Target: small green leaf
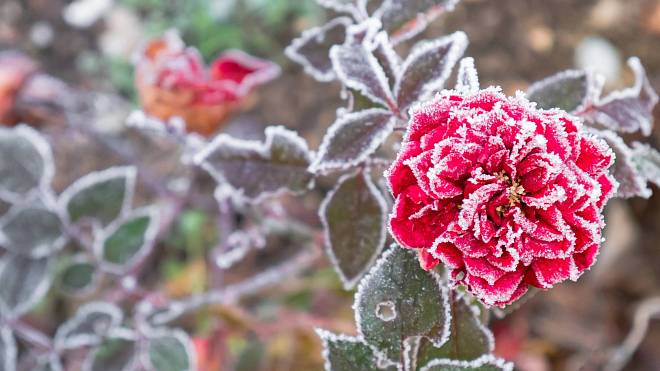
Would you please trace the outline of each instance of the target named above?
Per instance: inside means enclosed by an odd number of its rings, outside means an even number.
[[[0,127],[0,175],[0,197],[14,201],[22,199],[23,195],[39,187],[48,185],[53,177],[54,169],[51,148],[43,137],[33,129],[23,124],[14,128]]]
[[[149,362],[154,370],[165,371],[186,371],[195,369],[194,364],[193,350],[189,337],[182,331],[177,330],[173,331],[163,331],[149,339],[148,348],[148,354]]]
[[[61,194],[59,202],[61,208],[65,211],[69,221],[74,223],[84,218],[90,218],[97,221],[102,225],[107,225],[129,209],[132,201],[136,172],[134,167],[114,167],[102,171],[90,173],[79,179],[69,187]]]
[[[389,366],[384,368],[378,367],[378,360],[371,347],[360,339],[343,335],[336,335],[325,330],[317,329],[317,333],[322,340],[324,350],[323,354],[326,362],[325,367],[326,371],[351,371],[355,370],[366,371],[375,371],[386,370],[393,371],[397,370],[396,366]]]
[[[83,367],[83,371],[131,370],[136,363],[136,351],[134,341],[117,337],[113,338],[107,338],[101,345],[91,352]]]
[[[426,336],[439,346],[446,337],[448,329],[448,313],[446,290],[440,286],[439,278],[436,273],[424,271],[420,266],[415,252],[399,247],[395,245],[383,255],[376,265],[362,281],[359,286],[354,307],[356,311],[356,319],[358,330],[367,343],[371,345],[392,362],[398,363],[404,348],[404,340],[413,336]]]
[[[146,253],[151,246],[157,230],[157,215],[154,209],[146,208],[135,211],[122,220],[119,220],[108,227],[104,234],[105,237],[98,239],[97,246],[97,250],[104,262],[108,264],[112,271],[122,271],[128,269],[140,255]]]
[[[322,204],[319,213],[325,229],[327,252],[346,289],[352,289],[359,280],[373,263],[385,244],[387,208],[385,201],[380,192],[371,181],[367,173],[349,175],[340,179],[338,185],[326,198]]]
[[[451,314],[449,336],[448,340],[439,348],[425,338],[420,339],[417,357],[416,356],[418,368],[434,359],[441,358],[446,358],[456,360],[472,360],[489,353],[493,350],[493,337],[491,333],[481,322],[479,317],[474,308],[469,305],[463,298],[450,299],[450,306]]]
[[[10,316],[18,316],[27,312],[35,305],[39,302],[49,289],[51,281],[50,262],[48,258],[33,259],[19,255],[12,255],[5,258],[0,269],[0,296],[1,310],[10,312]]]
[[[591,77],[587,72],[578,70],[568,70],[554,75],[533,84],[529,88],[527,94],[530,101],[536,102],[539,108],[546,109],[559,108],[568,112],[572,112],[584,105],[589,97],[590,89],[596,88],[595,87]]]
[[[102,337],[106,335],[111,329],[117,327],[121,323],[123,316],[122,310],[113,304],[105,302],[90,302],[80,307],[75,314],[75,315],[62,324],[58,329],[55,336],[55,341],[56,347],[63,349],[69,349],[98,344],[101,342]]]
[[[88,258],[83,255],[79,255],[66,262],[60,272],[59,283],[60,289],[69,294],[79,294],[87,291],[94,286],[96,275],[96,266]]]
[[[28,206],[19,206],[12,209],[2,220],[0,230],[0,239],[5,247],[14,253],[36,258],[43,257],[62,247],[66,240],[62,234],[62,226],[58,214],[41,206],[32,205]]]

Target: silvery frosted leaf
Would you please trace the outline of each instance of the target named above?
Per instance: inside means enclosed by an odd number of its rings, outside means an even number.
[[[62,248],[66,240],[62,232],[62,224],[58,215],[45,207],[38,205],[21,205],[13,207],[0,221],[0,243],[11,252],[36,258],[42,257]]]
[[[559,108],[568,112],[577,112],[586,108],[588,104],[592,103],[597,100],[602,88],[602,80],[597,80],[592,73],[580,70],[567,70],[548,77],[531,85],[528,89],[527,96],[530,101],[536,102],[538,107],[544,109]]]
[[[90,352],[83,365],[83,371],[131,371],[136,369],[137,362],[136,345],[134,341],[127,339],[116,337],[111,337],[104,340],[97,348]]]
[[[478,91],[480,87],[477,70],[475,69],[474,59],[470,57],[466,57],[460,61],[457,76],[456,90],[462,92],[466,94],[470,94]]]
[[[297,193],[307,190],[313,184],[313,174],[308,169],[312,159],[305,140],[292,131],[280,126],[272,126],[265,129],[266,138],[265,143],[254,141],[237,139],[225,134],[218,135],[195,159],[196,163],[200,165],[214,177],[218,183],[226,183],[236,190],[240,191],[242,196],[253,202],[258,202],[264,198],[287,191]]]
[[[613,92],[604,98],[598,101],[590,111],[584,114],[585,118],[590,121],[603,126],[611,130],[627,133],[640,132],[646,136],[650,135],[653,125],[653,109],[658,101],[658,96],[648,80],[645,70],[638,58],[629,58],[628,63],[635,75],[636,81],[633,87]]]
[[[49,145],[43,137],[33,129],[25,125],[21,125],[13,128],[0,127],[0,174],[0,197],[10,201],[20,200],[24,198],[23,195],[35,189],[48,187],[54,174],[54,169],[52,153]]]
[[[374,13],[374,17],[380,19],[384,28],[392,37],[396,43],[409,39],[413,37],[425,29],[427,25],[441,14],[447,11],[452,11],[459,0],[383,0],[382,4]]]
[[[114,167],[105,170],[89,173],[76,181],[61,194],[58,203],[68,221],[74,223],[80,220],[89,218],[98,222],[102,225],[108,224],[130,209],[135,185],[136,169],[132,167]]]
[[[370,44],[369,48],[384,71],[390,85],[393,85],[396,80],[396,78],[400,72],[402,60],[395,51],[386,32],[379,32],[374,37]]]
[[[94,248],[96,253],[110,270],[119,273],[128,270],[142,256],[147,253],[152,246],[159,227],[159,220],[156,207],[135,210],[125,217],[117,220],[109,225],[102,233],[100,237],[96,239]]]
[[[420,338],[416,358],[417,370],[434,359],[443,358],[457,360],[471,360],[492,352],[494,348],[494,344],[493,335],[481,322],[475,308],[471,307],[463,298],[458,298],[450,301],[451,320],[450,324],[449,337],[441,347],[437,347],[425,338]]]
[[[652,148],[647,144],[643,144],[638,142],[633,142],[632,150],[633,154],[632,160],[636,165],[639,171],[648,181],[660,186],[660,153],[656,149]]]
[[[39,302],[49,289],[51,281],[51,276],[50,262],[48,258],[33,259],[19,255],[11,255],[5,258],[0,269],[0,306],[5,315],[17,317],[29,311],[33,306]]]
[[[365,44],[366,43],[353,41],[342,45],[336,45],[331,48],[330,55],[334,70],[338,78],[346,87],[356,90],[374,102],[392,108],[394,104],[394,101],[388,80],[383,69],[376,58]]]
[[[513,371],[513,364],[502,359],[490,355],[486,355],[470,361],[461,360],[437,359],[432,361],[420,370],[422,371]]]
[[[330,81],[335,78],[329,54],[331,46],[343,44],[346,39],[346,28],[353,23],[349,17],[339,17],[330,21],[323,26],[309,29],[303,32],[301,36],[293,40],[290,46],[285,49],[285,54],[292,60],[300,64],[304,67],[305,71],[319,81]]]
[[[351,371],[355,370],[366,371],[379,371],[381,370],[394,371],[398,370],[395,366],[383,367],[385,368],[378,367],[378,361],[371,347],[358,338],[342,335],[336,335],[325,330],[317,329],[316,332],[321,339],[323,344],[323,354],[325,361],[325,371]]]
[[[401,72],[395,84],[395,94],[400,111],[404,111],[414,103],[429,97],[435,92],[441,90],[452,69],[464,52],[468,42],[466,34],[459,31],[450,35],[433,40],[424,40],[415,45],[406,59],[403,63]]]
[[[98,273],[96,265],[86,256],[81,254],[76,256],[65,262],[59,273],[58,288],[67,294],[74,295],[83,295],[88,293],[95,288],[98,280]]]
[[[610,168],[610,172],[619,184],[616,196],[624,198],[637,197],[637,196],[647,198],[651,196],[651,191],[647,186],[646,178],[639,171],[634,160],[634,155],[632,150],[623,140],[619,135],[611,131],[606,130],[604,131],[597,131],[597,135],[606,141],[616,156],[614,164]]]
[[[0,363],[2,371],[12,371],[16,370],[17,356],[17,348],[13,333],[10,328],[5,326],[0,326]]]
[[[144,354],[145,364],[149,365],[151,369],[161,371],[192,371],[196,370],[194,348],[188,335],[184,332],[180,330],[157,330],[150,334],[147,344],[146,354]]]
[[[352,289],[359,280],[373,263],[385,244],[386,230],[387,205],[380,192],[372,182],[368,174],[364,172],[345,176],[340,179],[335,189],[328,193],[319,210],[319,214],[325,230],[326,246],[326,251],[330,258],[346,289]]]
[[[364,161],[383,143],[394,128],[395,120],[389,111],[381,109],[369,109],[343,115],[330,127],[324,137],[314,162],[310,165],[313,172],[321,172],[332,169],[346,169],[354,166]]]
[[[390,250],[383,255],[359,285],[354,306],[358,331],[365,341],[375,349],[379,355],[391,363],[398,363],[403,349],[403,341],[412,336],[426,336],[439,346],[447,339],[450,316],[448,307],[446,290],[441,286],[439,277],[435,272],[423,270],[420,266],[416,253],[394,245]]]
[[[38,357],[37,364],[35,368],[31,369],[31,371],[64,371],[60,358],[57,354],[49,354]]]
[[[57,330],[55,337],[55,344],[58,349],[69,349],[99,344],[101,340],[111,329],[120,325],[123,317],[122,311],[114,304],[107,302],[91,302],[80,307],[72,318],[63,323]]]

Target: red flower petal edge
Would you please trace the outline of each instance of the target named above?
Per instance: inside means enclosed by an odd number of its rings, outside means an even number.
[[[148,42],[135,57],[136,71],[136,82],[143,108],[150,114],[164,120],[177,116],[184,119],[189,130],[208,135],[212,133],[248,96],[255,88],[276,78],[280,72],[279,67],[272,62],[254,57],[238,50],[229,50],[224,52],[207,68],[197,50],[191,47],[187,47],[175,32],[169,32],[162,37]]]
[[[567,279],[575,280],[594,263],[602,237],[603,220],[602,207],[616,189],[616,182],[607,172],[614,159],[611,149],[602,141],[584,132],[578,119],[558,109],[540,111],[522,95],[507,97],[496,87],[466,95],[451,91],[444,92],[431,101],[413,108],[408,130],[397,158],[386,174],[396,203],[390,217],[390,232],[403,247],[419,250],[420,263],[424,269],[430,269],[441,262],[447,267],[454,282],[463,285],[485,304],[503,306],[512,303],[526,292],[529,285],[546,289]]]

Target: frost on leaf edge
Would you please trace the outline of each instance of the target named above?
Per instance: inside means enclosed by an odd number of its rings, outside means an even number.
[[[387,209],[387,204],[379,189],[375,185],[368,174],[362,172],[362,174],[357,173],[347,174],[341,177],[335,186],[326,196],[322,202],[319,209],[319,216],[322,224],[325,243],[324,249],[332,264],[333,268],[339,277],[345,290],[352,290],[356,285],[361,280],[374,264],[383,250],[387,236],[387,220],[388,214]],[[356,277],[349,279],[340,268],[339,263],[332,247],[327,219],[325,215],[326,210],[330,202],[336,193],[347,180],[358,176],[363,177],[368,189],[377,201],[380,206],[382,223],[381,224],[381,235],[379,241],[378,246],[365,266]]]
[[[313,173],[310,173],[310,179],[305,189],[299,190],[292,190],[284,186],[278,188],[272,191],[263,192],[257,196],[252,198],[245,195],[242,189],[236,188],[229,183],[221,172],[216,170],[212,164],[207,161],[207,158],[213,154],[217,149],[227,145],[237,150],[253,151],[266,159],[270,158],[273,138],[278,134],[285,138],[294,146],[305,153],[305,159],[310,165],[314,159],[314,153],[309,150],[307,142],[296,132],[280,125],[266,127],[265,132],[265,141],[240,139],[236,138],[224,133],[217,136],[198,153],[194,156],[194,163],[201,167],[211,175],[220,186],[227,187],[237,193],[233,195],[241,201],[246,201],[250,203],[258,203],[268,198],[288,193],[296,195],[303,193],[312,187],[314,183]],[[304,171],[308,171],[309,165]],[[224,192],[215,192],[219,194]]]
[[[125,191],[120,212],[116,219],[123,217],[131,208],[133,200],[137,174],[137,169],[133,166],[117,166],[89,173],[77,179],[61,193],[57,201],[57,207],[63,217],[63,221],[67,224],[71,223],[68,207],[69,202],[80,192],[85,190],[99,183],[111,180],[111,179],[121,177],[125,178]]]

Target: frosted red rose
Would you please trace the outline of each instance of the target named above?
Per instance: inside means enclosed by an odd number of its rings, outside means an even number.
[[[390,219],[391,233],[403,247],[418,249],[422,268],[431,269],[441,261],[450,271],[452,280],[464,286],[486,304],[503,306],[516,300],[527,291],[529,285],[545,289],[567,279],[575,280],[594,263],[602,237],[603,219],[601,213],[604,204],[614,191],[615,182],[606,169],[613,163],[613,154],[607,145],[582,131],[580,121],[560,110],[538,110],[522,96],[507,97],[494,88],[467,95],[449,91],[411,111],[411,120],[398,157],[387,174],[396,203]]]
[[[207,69],[197,49],[186,46],[176,33],[170,32],[163,37],[150,41],[138,54],[136,60],[136,83],[142,106],[146,112],[165,121],[175,116],[184,119],[188,130],[204,135],[211,135],[220,127],[233,111],[239,109],[251,92],[258,86],[270,81],[279,75],[279,67],[271,62],[254,57],[237,50],[224,51]]]

